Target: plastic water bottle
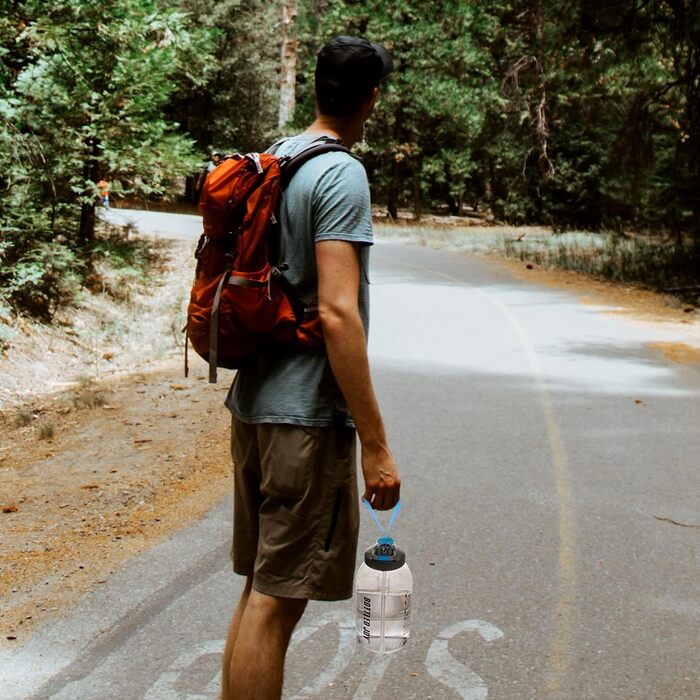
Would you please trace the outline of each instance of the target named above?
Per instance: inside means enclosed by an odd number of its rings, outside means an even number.
[[[405,552],[396,547],[393,538],[386,536],[379,538],[376,544],[366,550],[363,561],[356,575],[356,626],[358,643],[372,652],[381,653],[390,653],[398,650],[406,644],[410,633],[410,612],[413,583],[412,575],[406,562]]]

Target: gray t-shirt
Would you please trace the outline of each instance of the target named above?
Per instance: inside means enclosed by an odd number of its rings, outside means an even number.
[[[283,195],[280,207],[281,219],[287,238],[286,261],[290,267],[284,275],[295,287],[304,300],[309,302],[316,297],[317,281],[315,243],[324,240],[343,240],[359,244],[361,269],[359,299],[359,310],[367,334],[369,323],[368,272],[369,248],[373,241],[369,187],[365,170],[361,163],[347,153],[330,152],[315,157],[303,165],[294,176]],[[238,371],[225,403],[234,416],[247,423],[281,423],[311,426],[330,426],[345,408],[341,393],[334,378],[324,348],[316,351],[273,353],[261,353],[252,364]],[[299,135],[286,140],[276,150],[276,155],[293,155],[309,145],[319,136]]]

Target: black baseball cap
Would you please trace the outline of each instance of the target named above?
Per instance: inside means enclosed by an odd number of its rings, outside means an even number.
[[[394,70],[393,60],[388,50],[378,43],[372,43],[362,38],[342,35],[331,39],[321,50],[318,55],[315,76],[317,81],[322,80],[332,81],[349,88],[363,86],[375,87],[384,78]]]

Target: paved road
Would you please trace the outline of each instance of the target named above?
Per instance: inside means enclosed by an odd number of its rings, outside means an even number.
[[[394,527],[397,539],[407,550],[415,581],[412,636],[407,648],[389,658],[371,656],[354,646],[352,603],[311,605],[294,639],[284,697],[360,700],[383,697],[524,700],[533,698],[697,700],[700,696],[700,529],[671,523],[700,524],[700,369],[669,364],[649,343],[677,338],[666,328],[652,328],[580,303],[570,294],[519,282],[478,258],[380,242],[373,251],[371,354],[378,391],[404,481],[404,506]],[[194,700],[217,697],[219,656],[231,607],[242,587],[228,565],[229,498],[202,520],[130,563],[82,601],[67,617],[44,628],[28,644],[0,658],[2,698]],[[376,534],[367,516],[360,541],[368,545]]]

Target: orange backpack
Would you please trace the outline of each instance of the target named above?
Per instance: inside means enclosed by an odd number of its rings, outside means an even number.
[[[261,349],[272,346],[310,350],[323,344],[317,307],[307,307],[281,273],[288,268],[284,260],[285,243],[279,220],[280,195],[296,171],[311,158],[330,151],[350,152],[340,141],[323,137],[293,157],[262,153],[229,156],[208,175],[200,197],[199,210],[203,218],[203,230],[195,254],[197,266],[188,309],[185,346],[185,372],[187,376],[187,338],[195,351],[209,363],[209,382],[216,382],[216,367],[239,368]]]

